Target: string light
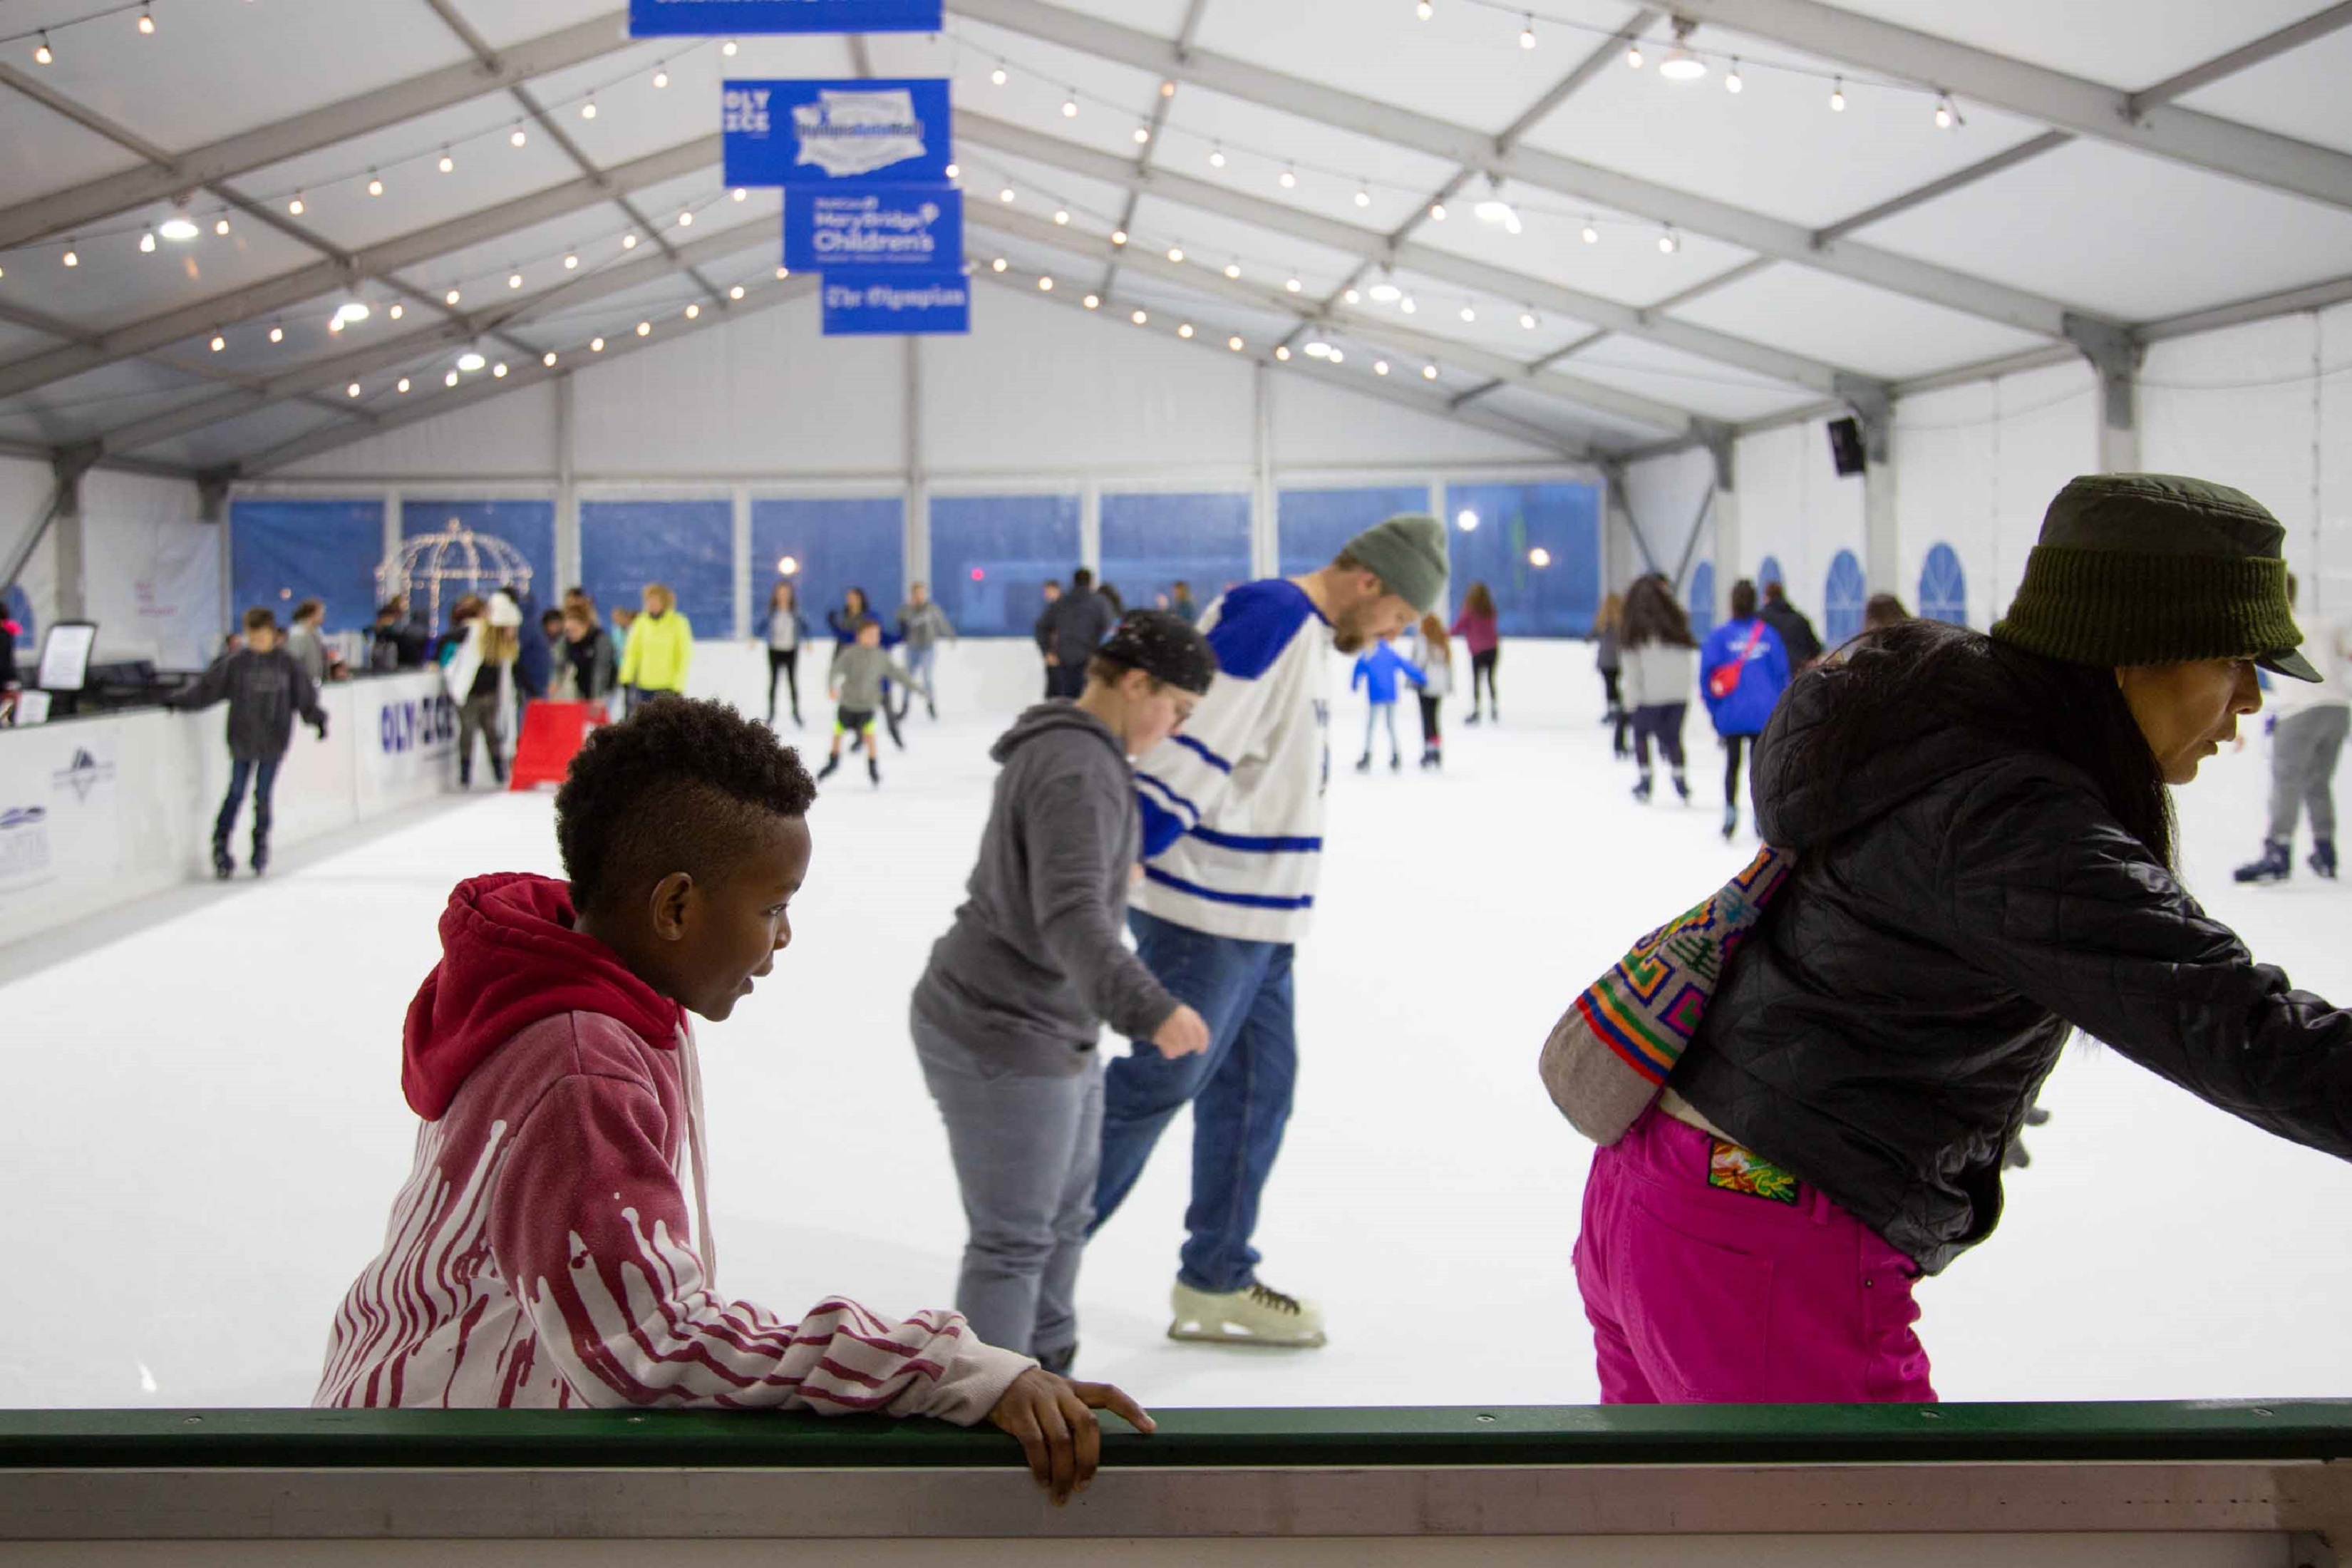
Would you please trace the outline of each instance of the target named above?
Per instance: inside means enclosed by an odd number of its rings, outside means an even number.
[[[1843,112],[1846,107],[1845,96],[1843,91],[1842,77],[1834,79],[1833,89],[1829,100],[1829,107],[1832,111]]]
[[[404,375],[396,383],[396,389],[397,393],[404,395],[410,391],[412,384],[411,379]]]
[[[731,58],[736,57],[739,52],[739,45],[736,39],[730,38],[721,45],[721,52],[724,57]]]
[[[1371,197],[1368,190],[1360,184],[1354,195],[1353,200],[1356,206],[1360,208],[1368,208],[1371,204]]]
[[[1016,195],[1013,187],[1008,185],[1002,188],[999,193],[1000,203],[1012,204],[1016,200]]]
[[[635,331],[636,335],[642,338],[649,336],[651,330],[651,324],[649,321],[642,321],[636,325]]]
[[[1238,280],[1241,276],[1241,268],[1237,261],[1229,262],[1223,270],[1224,276],[1230,280]]]
[[[1229,338],[1228,346],[1231,351],[1237,352],[1243,351],[1245,346],[1244,339],[1236,335]]]
[[[223,352],[226,347],[226,341],[223,335],[216,333],[210,339],[208,345],[211,351],[216,353]]]
[[[1465,304],[1459,310],[1460,319],[1465,323],[1475,323],[1476,320],[1476,313],[1473,306]]]
[[[1664,254],[1675,254],[1679,248],[1679,239],[1673,228],[1668,228],[1660,235],[1657,243],[1659,250]]]
[[[688,320],[698,319],[700,312],[700,306],[698,302],[694,302],[688,305],[683,313]]]
[[[991,262],[992,271],[1001,274],[1008,269],[1009,263],[1006,258],[997,257]]]
[[[1149,319],[1148,314],[1145,310],[1139,309],[1131,312],[1131,321],[1139,326],[1147,324]]]
[[[681,209],[677,221],[677,226],[680,227],[690,227],[694,221],[694,213],[689,209]]]
[[[730,300],[739,301],[745,297],[746,291],[744,285],[739,284],[731,287],[729,292],[729,296]]]
[[[1189,321],[1180,325],[1178,331],[1180,338],[1188,340],[1194,336],[1194,328]]]
[[[284,338],[284,331],[282,326],[273,325],[268,332],[268,341],[274,344],[282,342]]]
[[[46,29],[40,29],[38,37],[38,42],[33,53],[33,58],[36,63],[42,66],[48,66],[54,63],[55,56]]]
[[[372,197],[381,197],[384,192],[384,184],[381,178],[375,174],[374,171],[370,170],[370,178],[366,186],[366,192]]]
[[[1099,307],[1100,301],[1099,296],[1090,292],[1083,300],[1084,308],[1090,310],[1096,310]]]
[[[1639,70],[1643,66],[1643,57],[1638,41],[1629,44],[1623,58],[1625,64],[1631,68]]]
[[[404,314],[404,307],[402,303],[394,302],[389,307],[388,313],[390,319],[396,321],[402,319]]]
[[[1054,279],[1049,276],[1041,276],[1037,281],[1037,286],[1040,291],[1052,292],[1054,286]]]
[[[1131,135],[1134,142],[1139,145],[1148,144],[1152,134],[1147,126],[1138,125]]]
[[[1301,292],[1303,286],[1300,279],[1293,275],[1286,280],[1286,290],[1294,294]]]
[[[525,131],[519,121],[513,128],[509,138],[510,146],[519,149],[526,145],[528,138]]]
[[[1351,287],[1345,290],[1343,297],[1346,303],[1352,305],[1359,303],[1360,296],[1357,289]]]
[[[1294,168],[1286,165],[1278,177],[1278,183],[1285,189],[1296,188],[1297,181]]]
[[[74,243],[70,241],[62,257],[62,264],[68,268],[79,268],[79,260]]]
[[[1443,203],[1433,203],[1429,209],[1429,215],[1432,220],[1437,222],[1444,222],[1446,216],[1446,210]]]
[[[1417,312],[1417,303],[1411,294],[1407,293],[1400,300],[1399,308],[1402,313],[1410,315]]]
[[[1518,321],[1523,330],[1533,331],[1538,325],[1538,319],[1532,311],[1523,311],[1519,317]]]
[[[542,354],[542,366],[548,368],[553,368],[558,362],[558,354],[552,351],[548,351]]]
[[[1292,357],[1290,350],[1285,345],[1277,345],[1275,351],[1275,356],[1277,361],[1286,362]]]
[[[1548,568],[1553,558],[1545,547],[1538,546],[1530,549],[1528,558],[1530,564],[1538,569]]]
[[[576,270],[579,265],[579,258],[576,252],[567,252],[562,260],[562,265],[565,270]]]
[[[622,241],[622,247],[625,251],[634,249],[638,243],[638,236],[633,231],[624,235]]]
[[[1601,236],[1595,223],[1589,218],[1581,228],[1581,238],[1586,245],[1598,245]]]
[[[288,202],[288,210],[290,216],[301,216],[307,209],[303,195],[299,191]]]
[[[143,7],[136,22],[137,30],[143,36],[153,36],[156,31],[156,25],[150,11]]]
[[[356,398],[362,395],[362,384],[355,381],[347,385],[346,392],[347,397]]]
[[[946,167],[946,176],[950,180],[960,179],[961,174],[960,163],[950,162]]]
[[[1110,237],[1111,242],[1114,246],[1123,247],[1129,243],[1129,235],[1123,228],[1114,229]]]
[[[1433,9],[1431,0],[1417,0],[1415,10],[1418,20],[1428,22],[1433,14]]]
[[[1422,373],[1423,379],[1433,382],[1438,379],[1439,374],[1438,368],[1433,363],[1423,366]]]
[[[605,341],[601,335],[591,339],[590,347],[592,353],[602,353],[605,346]]]
[[[1375,360],[1373,367],[1376,375],[1386,376],[1390,372],[1389,363],[1384,360]]]
[[[1328,357],[1328,363],[1337,365],[1344,363],[1345,358],[1344,352],[1335,348],[1330,351]]]
[[[993,85],[1000,87],[1005,86],[1009,79],[1008,73],[1002,60],[991,73],[991,80]]]
[[[1065,119],[1075,119],[1078,113],[1078,104],[1073,89],[1070,96],[1066,98],[1061,107],[1061,111]]]
[[[1525,50],[1533,50],[1538,45],[1532,24],[1532,15],[1528,14],[1526,17],[1522,31],[1519,37],[1520,47]]]
[[[1938,129],[1949,131],[1964,123],[1957,107],[1948,95],[1938,99],[1934,112],[1934,121]]]
[[[1054,222],[1058,226],[1066,226],[1070,221],[1070,215],[1066,209],[1057,209],[1054,216]]]
[[[1164,99],[1172,99],[1176,92],[1178,84],[1172,79],[1163,79],[1160,85],[1160,94]]]
[[[592,94],[583,103],[581,109],[581,118],[584,121],[593,121],[597,116],[597,106]]]
[[[1220,142],[1214,146],[1207,160],[1212,167],[1221,169],[1227,166],[1228,160]]]
[[[1736,95],[1744,89],[1744,82],[1739,71],[1738,57],[1732,57],[1724,83],[1727,92]]]
[[[492,366],[492,374],[495,378],[503,378],[509,374],[509,366],[505,362],[500,362]]]
[[[215,226],[215,234],[219,237],[226,237],[230,232],[230,224],[228,219],[225,216],[216,220]]]
[[[744,187],[735,187],[730,194],[732,200],[739,203],[748,201],[748,189]]]
[[[444,378],[444,387],[456,387],[458,384],[459,379],[457,371],[452,370],[446,373]]]
[[[656,89],[665,89],[669,85],[670,78],[666,68],[657,68],[653,76],[652,82]]]
[[[445,304],[453,307],[458,304],[462,296],[458,289],[452,288],[445,295]]]
[[[156,236],[152,230],[142,234],[138,247],[142,253],[152,254],[156,248]]]
[[[1181,246],[1171,246],[1167,252],[1168,259],[1172,263],[1181,264],[1184,259],[1185,254]]]
[[[789,267],[780,266],[775,270],[774,277],[779,281],[787,279],[792,276]]]

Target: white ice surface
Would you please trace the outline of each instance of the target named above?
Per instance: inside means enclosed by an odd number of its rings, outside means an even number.
[[[1566,1000],[1643,930],[1694,901],[1750,852],[1717,837],[1718,756],[1692,724],[1699,805],[1636,807],[1597,727],[1454,731],[1444,777],[1349,773],[1361,709],[1341,702],[1321,921],[1298,959],[1301,1073],[1296,1117],[1265,1204],[1263,1278],[1327,1306],[1332,1342],[1307,1352],[1178,1345],[1162,1338],[1190,1163],[1188,1122],[1175,1124],[1132,1198],[1091,1248],[1082,1286],[1083,1371],[1161,1406],[1591,1402],[1597,1384],[1569,1259],[1590,1150],[1548,1105],[1533,1071],[1538,1045]],[[488,869],[557,870],[549,796],[480,796],[258,884],[170,895],[132,934],[0,958],[7,1131],[0,1160],[17,1215],[0,1281],[0,1405],[261,1405],[307,1403],[336,1300],[375,1248],[415,1134],[396,1083],[402,1011],[436,952],[436,919],[453,881]],[[1923,1331],[1942,1394],[1965,1401],[2350,1394],[2352,1169],[2218,1113],[2109,1051],[2076,1046],[2050,1083],[2032,1170],[2011,1175],[2008,1216],[1994,1239],[1922,1288]],[[703,1029],[721,1286],[789,1313],[834,1290],[899,1311],[950,1300],[963,1232],[945,1143],[906,1037],[907,994],[958,900],[986,805],[995,719],[915,725],[878,793],[846,772],[812,814],[816,857],[779,971],[728,1023]],[[2300,878],[2284,889],[2238,889],[2228,872],[2259,840],[2266,767],[2259,742],[2182,794],[2188,876],[2213,910],[2308,989],[2352,998],[2352,890]]]

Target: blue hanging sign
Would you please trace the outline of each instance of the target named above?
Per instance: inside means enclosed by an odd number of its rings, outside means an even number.
[[[629,32],[634,37],[940,31],[942,26],[942,0],[630,0]]]
[[[882,80],[854,79],[843,80],[728,80],[723,85],[722,126],[725,180],[732,185],[822,185],[848,180],[945,183],[951,156],[950,85],[945,79]]]
[[[822,282],[824,335],[923,334],[961,334],[970,332],[971,280],[960,269],[917,272],[896,268],[863,268],[828,270]]]
[[[793,269],[815,270],[869,266],[941,271],[960,266],[963,256],[961,191],[943,184],[843,184],[817,189],[796,188],[787,192],[783,215],[784,264]]]

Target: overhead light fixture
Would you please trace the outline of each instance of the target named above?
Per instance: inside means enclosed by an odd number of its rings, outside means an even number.
[[[1632,69],[1641,69],[1643,64],[1643,56],[1638,41],[1629,44],[1623,58],[1625,64]]]
[[[1393,303],[1402,297],[1402,289],[1391,281],[1384,279],[1370,287],[1369,293],[1370,299],[1380,303]]]
[[[402,319],[404,313],[404,307],[403,303],[395,301],[389,307],[388,313],[390,319],[396,321]]]
[[[1111,241],[1114,245],[1122,247],[1129,243],[1129,234],[1122,228],[1118,228],[1113,231],[1110,237]]]
[[[1010,204],[1015,201],[1016,194],[1012,186],[1007,185],[1002,188],[999,193],[1000,203]]]
[[[346,388],[347,398],[358,398],[362,394],[362,384],[355,381],[349,384]]]
[[[1179,338],[1191,339],[1194,334],[1194,328],[1189,321],[1180,325],[1178,331]]]
[[[509,289],[520,289],[523,285],[523,278],[520,272],[516,271],[509,274],[507,283]]]
[[[455,287],[446,291],[444,297],[446,305],[453,307],[458,304],[461,299],[461,291]]]
[[[639,237],[633,231],[624,235],[621,244],[624,251],[633,249],[638,245]]]
[[[372,170],[370,178],[366,186],[367,194],[372,197],[381,197],[384,192],[384,184],[381,178]]]
[[[209,340],[209,347],[211,351],[216,353],[223,352],[226,347],[226,341],[223,335],[216,333]]]
[[[1241,276],[1241,269],[1237,262],[1230,262],[1223,270],[1223,274],[1230,280],[1238,280]]]
[[[1429,216],[1433,222],[1444,222],[1446,216],[1446,209],[1442,202],[1432,203],[1429,211]]]
[[[1168,259],[1172,263],[1181,263],[1185,258],[1185,254],[1181,246],[1171,246],[1167,252]]]
[[[1336,365],[1344,363],[1344,352],[1333,347],[1328,356],[1328,363]]]
[[[635,331],[636,335],[642,338],[649,335],[652,330],[650,321],[642,321],[636,325]]]
[[[1530,549],[1528,557],[1530,565],[1539,569],[1548,568],[1552,563],[1552,557],[1547,548],[1538,546]]]
[[[458,384],[459,379],[457,371],[452,369],[445,374],[444,380],[445,387],[456,387]]]
[[[1009,264],[1007,258],[1003,257],[996,257],[991,263],[992,270],[1000,274],[1007,270]]]
[[[1131,321],[1139,326],[1147,324],[1149,319],[1147,311],[1138,309],[1131,313]]]
[[[1688,48],[1687,42],[1695,24],[1687,19],[1676,19],[1674,24],[1674,43],[1660,65],[1659,70],[1661,77],[1676,81],[1689,81],[1702,79],[1708,73],[1706,62]]]
[[[1508,203],[1496,196],[1490,196],[1475,205],[1474,212],[1481,221],[1499,226],[1511,235],[1517,236],[1523,232],[1523,224],[1515,208]]]
[[[1147,145],[1151,138],[1151,132],[1147,126],[1138,125],[1132,134],[1132,139],[1137,145]]]
[[[284,336],[282,326],[273,325],[268,333],[268,341],[274,344],[282,342]]]
[[[1286,290],[1295,294],[1301,292],[1303,288],[1302,280],[1294,275],[1286,280]]]
[[[575,270],[579,265],[579,258],[576,252],[567,252],[562,260],[562,265],[565,270]]]
[[[1432,0],[1417,0],[1415,10],[1418,19],[1424,22],[1429,21],[1433,14]]]
[[[1457,527],[1464,532],[1475,531],[1480,523],[1480,519],[1475,510],[1465,508],[1458,512],[1455,520]]]
[[[731,199],[739,203],[748,201],[748,188],[738,186],[731,191]]]
[[[1368,208],[1371,204],[1371,197],[1369,190],[1360,185],[1354,194],[1353,200],[1355,205],[1360,208]]]
[[[677,222],[678,227],[685,227],[691,226],[694,221],[694,213],[689,209],[684,209],[679,213]]]
[[[1459,314],[1461,320],[1466,323],[1474,323],[1476,320],[1476,313],[1473,306],[1465,303],[1460,310]]]
[[[457,369],[462,373],[469,374],[480,371],[488,363],[485,355],[476,348],[470,346],[459,353],[455,363]]]
[[[1061,107],[1062,116],[1066,119],[1075,119],[1080,110],[1073,88],[1070,96],[1066,98]]]
[[[1054,216],[1054,221],[1058,226],[1066,226],[1070,220],[1070,215],[1066,209],[1057,209]]]
[[[492,366],[492,375],[497,378],[503,378],[509,374],[509,365],[504,362],[500,362]]]
[[[200,232],[198,226],[191,219],[183,206],[159,226],[157,231],[163,238],[176,242],[184,242],[197,237]]]
[[[412,383],[410,378],[403,376],[396,383],[396,392],[404,395],[410,391]]]
[[[1164,99],[1172,99],[1177,89],[1177,84],[1173,79],[1163,79],[1160,85],[1160,94]]]
[[[364,300],[355,294],[337,306],[332,318],[336,326],[348,326],[369,320],[373,310]]]
[[[1586,245],[1596,245],[1600,242],[1601,235],[1594,221],[1588,219],[1581,228],[1581,238]]]
[[[1433,363],[1424,365],[1422,372],[1423,377],[1426,380],[1433,382],[1439,378],[1439,368]]]
[[[1208,160],[1211,167],[1222,169],[1227,166],[1228,161],[1220,142],[1213,147]]]
[[[1950,131],[1966,123],[1956,104],[1948,95],[1939,97],[1934,111],[1934,121],[1938,129]]]
[[[700,311],[700,306],[698,302],[694,302],[688,305],[683,313],[688,320],[694,320],[698,318]]]
[[[1090,292],[1083,300],[1084,308],[1090,310],[1097,309],[1100,303],[1100,299],[1098,295]]]
[[[789,267],[780,266],[775,270],[774,277],[779,281],[787,279],[792,276]]]
[[[1329,358],[1333,351],[1330,344],[1321,340],[1311,340],[1303,345],[1303,350],[1308,357],[1320,360]]]
[[[946,176],[950,180],[960,179],[961,172],[959,163],[950,163],[946,167]]]
[[[1537,317],[1532,311],[1523,311],[1519,317],[1518,321],[1523,330],[1533,330],[1538,325]]]
[[[1400,300],[1399,308],[1402,313],[1408,314],[1416,313],[1417,306],[1413,297],[1407,293]]]

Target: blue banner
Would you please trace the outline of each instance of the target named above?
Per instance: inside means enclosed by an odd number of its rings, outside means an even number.
[[[794,188],[787,192],[783,215],[784,264],[793,269],[816,270],[870,265],[940,271],[960,267],[963,255],[961,191],[948,185],[843,184],[821,189]]]
[[[725,179],[732,185],[817,185],[881,177],[892,183],[946,183],[950,153],[950,83],[944,79],[884,80],[856,79],[842,80],[730,80],[723,83],[722,115]]]
[[[632,37],[940,31],[942,26],[942,0],[631,0],[629,28]]]
[[[971,281],[960,269],[921,273],[895,268],[830,269],[822,281],[824,335],[919,334],[961,334],[970,332]]]

